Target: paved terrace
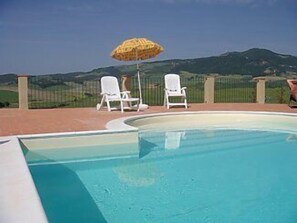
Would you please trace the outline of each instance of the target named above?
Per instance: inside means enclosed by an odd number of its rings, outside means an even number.
[[[148,110],[140,112],[131,111],[127,111],[123,113],[116,111],[109,112],[105,110],[98,111],[94,108],[73,108],[51,109],[22,110],[16,109],[0,109],[0,136],[31,134],[45,133],[64,132],[99,130],[105,129],[105,124],[111,120],[126,116],[131,116],[156,113],[191,111],[255,111],[280,112],[297,113],[297,108],[291,108],[284,104],[257,104],[253,103],[235,104],[228,104],[216,103],[214,104],[190,104],[189,109],[179,108],[172,108],[168,110],[164,107],[160,106],[151,106]]]

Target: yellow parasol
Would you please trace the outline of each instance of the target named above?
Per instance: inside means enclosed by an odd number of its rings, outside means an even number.
[[[111,56],[112,57],[118,60],[125,61],[135,61],[144,60],[155,57],[156,56],[160,53],[164,51],[163,47],[162,47],[158,44],[151,41],[145,38],[132,38],[134,39],[130,39],[126,40],[112,51]],[[140,96],[140,105],[142,105],[142,98],[141,87],[140,78],[139,65],[137,61],[137,66],[138,84]]]

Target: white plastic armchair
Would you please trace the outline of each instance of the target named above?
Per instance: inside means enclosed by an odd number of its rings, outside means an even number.
[[[185,108],[188,108],[186,94],[186,87],[181,87],[180,82],[180,76],[176,74],[166,74],[164,77],[165,81],[164,98],[164,106],[166,106],[168,110],[170,107],[171,106],[185,106]],[[170,97],[179,97],[181,98],[181,102],[179,103],[174,103],[169,100]]]
[[[132,110],[132,102],[136,102],[137,103],[136,107],[138,112],[139,110],[139,98],[133,98],[129,97],[130,92],[126,91],[120,92],[118,81],[116,77],[110,76],[106,76],[101,78],[101,93],[102,97],[101,102],[100,104],[97,104],[97,110],[100,110],[103,106],[106,101],[108,111],[110,111],[118,108],[111,107],[110,101],[111,102],[119,102],[120,106],[121,112],[124,112],[124,103],[126,103],[130,106],[127,107]]]

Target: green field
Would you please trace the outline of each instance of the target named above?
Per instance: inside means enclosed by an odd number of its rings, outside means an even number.
[[[0,102],[5,103],[9,102],[9,106],[7,107],[18,107],[18,93],[13,91],[5,90],[0,90]]]
[[[29,83],[29,88],[28,92],[29,96],[29,108],[52,108],[75,107],[94,107],[101,101],[100,90],[100,84],[98,80],[96,81],[86,81],[80,84],[71,82],[66,82],[61,85],[59,81],[56,85],[44,85],[43,89],[40,85]],[[256,102],[256,82],[251,78],[244,78],[237,76],[229,77],[217,77],[215,84],[215,103],[252,103]],[[157,77],[142,77],[142,88],[143,102],[150,105],[163,105],[164,95],[164,82],[163,78]],[[186,91],[187,95],[188,103],[204,103],[204,77],[191,75],[187,74],[185,77],[181,77],[181,85],[187,87]],[[276,81],[268,81],[266,84],[266,103],[288,103],[289,95],[289,89],[285,80],[280,80]],[[18,93],[12,90],[8,90],[3,87],[0,91],[0,102],[9,102],[9,107],[18,107]],[[137,78],[133,77],[131,85],[131,95],[134,97],[139,97]],[[177,98],[171,102],[177,102]]]
[[[68,83],[67,87],[59,89],[52,87],[41,90],[30,90],[30,108],[45,108],[68,107],[95,107],[101,98],[99,94],[100,90],[98,86],[94,88],[90,87],[95,85],[83,86],[74,85],[71,87]],[[230,79],[225,79],[217,81],[215,85],[215,103],[252,103],[256,102],[256,82],[249,80],[237,78]],[[163,79],[157,78],[147,78],[142,80],[142,90],[143,102],[150,105],[163,105],[164,95],[164,86]],[[182,86],[187,86],[187,98],[189,103],[204,103],[204,80],[200,78],[182,79]],[[266,85],[266,103],[287,103],[288,99],[289,91],[286,83],[284,81]],[[131,95],[134,97],[139,97],[139,93],[136,79],[132,80]],[[173,99],[173,103],[180,99]]]

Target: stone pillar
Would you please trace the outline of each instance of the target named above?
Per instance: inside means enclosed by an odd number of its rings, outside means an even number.
[[[121,77],[122,81],[120,82],[122,82],[121,86],[121,90],[124,91],[130,91],[131,89],[131,77],[127,75],[122,75]]]
[[[264,104],[265,102],[265,82],[266,82],[265,78],[255,78],[256,82],[257,80],[256,93],[256,103]]]
[[[211,76],[205,78],[204,87],[204,103],[214,103],[214,91],[215,77]]]
[[[29,108],[28,103],[28,79],[29,75],[19,75],[17,76],[18,80],[18,85],[19,103],[19,109],[27,109]]]

